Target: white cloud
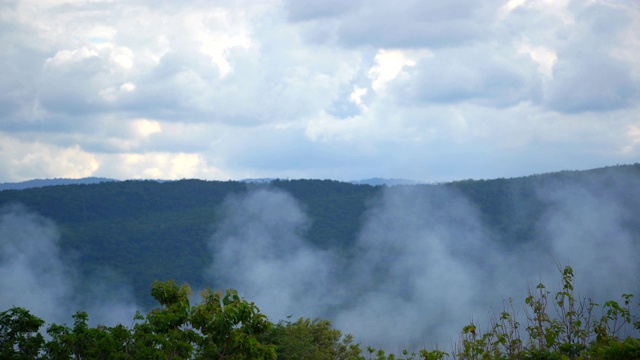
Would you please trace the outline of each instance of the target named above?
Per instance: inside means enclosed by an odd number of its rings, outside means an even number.
[[[379,91],[383,89],[386,83],[396,78],[402,71],[405,66],[415,66],[416,61],[406,56],[404,52],[399,50],[388,50],[380,49],[377,53],[374,59],[377,64],[369,69],[368,75],[372,80],[372,84],[371,86],[374,91]]]
[[[111,43],[113,39],[117,33],[116,29],[110,26],[100,25],[96,25],[87,31],[86,36],[87,40],[97,45],[101,45],[107,43]]]
[[[32,177],[96,174],[115,177],[176,176],[180,173],[219,177],[293,176],[349,179],[376,176],[409,177],[425,180],[512,175],[576,167],[582,168],[630,161],[635,147],[628,130],[637,123],[640,64],[637,57],[640,10],[629,2],[511,1],[387,2],[383,1],[313,2],[303,6],[291,1],[199,3],[152,3],[140,0],[131,2],[85,1],[20,1],[0,9],[1,66],[7,71],[0,72],[0,130],[13,149],[4,155],[38,147],[38,153],[58,153],[69,149],[74,166],[59,164],[50,156],[40,156],[41,172],[12,160],[0,174],[0,182]],[[170,165],[172,156],[185,166],[180,170]],[[140,161],[139,174],[125,159]],[[106,158],[123,166],[106,164]],[[551,153],[554,160],[544,164]]]
[[[151,135],[156,133],[160,133],[162,130],[160,123],[156,121],[148,119],[136,119],[132,121],[132,127],[136,133],[145,138]]]
[[[500,9],[500,13],[501,17],[507,16],[509,13],[520,7],[524,5],[526,0],[508,0]]]
[[[97,51],[86,47],[81,47],[83,48],[72,50],[63,50],[59,51],[52,57],[46,60],[45,67],[52,66],[63,66],[69,63],[80,62],[85,59],[99,56]]]
[[[555,52],[551,49],[541,46],[534,46],[526,42],[522,42],[516,45],[519,53],[524,53],[530,56],[532,60],[538,64],[538,71],[543,75],[548,78],[553,78],[553,67],[557,59]]]
[[[635,155],[640,149],[640,126],[636,125],[630,125],[627,132],[628,140],[628,144],[622,146],[622,151],[625,154]]]
[[[359,106],[364,107],[363,101],[362,98],[366,95],[368,91],[367,88],[362,87],[362,88],[357,85],[353,87],[353,91],[349,94],[349,100]]]
[[[150,152],[148,153],[134,153],[104,154],[99,156],[100,168],[95,171],[100,176],[106,176],[110,174],[117,174],[114,177],[121,179],[163,179],[174,180],[186,178],[195,178],[224,179],[229,178],[221,171],[207,165],[207,161],[198,154]]]
[[[5,133],[0,133],[0,163],[3,170],[3,177],[18,181],[36,178],[50,178],[57,177],[78,178],[90,176],[98,169],[99,165],[95,155],[84,151],[77,146],[62,147],[37,141],[33,142],[16,139]]]
[[[115,69],[113,67],[118,67],[123,70],[131,70],[134,65],[134,54],[132,50],[126,47],[118,47],[113,49],[111,53],[108,61],[112,64],[112,71],[118,71]]]

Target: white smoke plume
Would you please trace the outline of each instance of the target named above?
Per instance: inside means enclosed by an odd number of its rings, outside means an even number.
[[[335,325],[368,340],[373,345],[415,346],[417,340],[430,343],[439,341],[434,336],[439,333],[452,333],[471,320],[472,314],[480,309],[485,314],[490,304],[481,296],[484,284],[489,284],[499,265],[490,263],[497,258],[496,249],[480,223],[474,209],[462,198],[440,188],[426,187],[401,187],[387,189],[378,203],[369,212],[366,223],[358,239],[358,257],[354,259],[350,282],[344,285],[352,289],[359,289],[349,301],[348,308],[338,314],[335,320]]]
[[[329,280],[333,263],[332,254],[313,247],[307,244],[303,237],[308,229],[309,221],[296,200],[286,193],[272,189],[261,189],[242,196],[231,197],[223,206],[224,218],[213,238],[212,247],[217,256],[211,273],[223,287],[235,287],[266,310],[273,319],[284,319],[287,315],[307,313],[311,316],[319,316],[332,302],[325,291],[333,285]]]
[[[441,186],[408,186],[387,188],[371,203],[352,254],[320,250],[304,238],[310,221],[295,199],[281,190],[264,188],[229,198],[224,207],[224,220],[212,237],[212,247],[214,259],[213,276],[221,286],[236,288],[253,301],[275,322],[288,315],[308,317],[320,316],[332,320],[336,328],[354,334],[360,343],[395,351],[407,347],[431,346],[446,347],[455,342],[462,327],[472,321],[481,327],[488,325],[489,318],[503,310],[504,302],[511,298],[521,316],[528,289],[543,281],[551,291],[561,290],[557,265],[570,265],[575,269],[577,289],[582,295],[602,299],[619,299],[621,293],[638,290],[638,242],[628,224],[640,206],[616,189],[640,189],[637,179],[613,183],[608,179],[597,178],[587,184],[554,182],[540,184],[537,195],[546,208],[542,217],[528,219],[536,224],[538,238],[528,241],[512,240],[511,246],[504,246],[482,221],[478,209],[460,194]]]
[[[546,185],[538,190],[540,198],[548,204],[548,210],[540,222],[542,242],[556,258],[558,262],[571,265],[575,271],[577,287],[584,291],[599,297],[599,301],[614,299],[619,299],[619,294],[633,292],[638,293],[640,289],[640,242],[638,229],[633,229],[634,220],[640,209],[640,181],[631,177],[619,176],[611,177],[606,175],[575,181],[556,181]]]
[[[130,324],[136,309],[130,290],[115,279],[108,279],[106,274],[84,281],[92,285],[80,292],[78,285],[80,278],[77,268],[70,262],[69,257],[64,257],[60,249],[60,235],[56,225],[50,220],[30,211],[22,205],[9,205],[0,209],[0,309],[5,310],[14,306],[22,307],[49,323],[55,322],[60,324],[72,322],[71,315],[78,311],[86,311],[92,324],[114,325],[118,323]]]
[[[59,235],[55,225],[49,220],[28,211],[22,206],[14,205],[3,208],[0,212],[0,290],[0,308],[5,309],[14,306],[23,307],[41,316],[47,316],[53,320],[60,321],[60,314],[68,313],[69,309],[66,301],[72,293],[71,275],[60,259],[58,243]]]

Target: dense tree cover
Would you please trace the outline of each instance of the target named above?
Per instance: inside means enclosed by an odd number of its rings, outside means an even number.
[[[532,240],[535,236],[535,230],[536,222],[532,219],[539,219],[545,210],[546,205],[539,195],[552,184],[570,184],[576,186],[584,186],[597,193],[605,187],[608,192],[619,193],[615,200],[622,200],[630,211],[640,211],[637,191],[618,179],[640,179],[640,164],[631,165],[621,165],[582,171],[564,171],[553,173],[533,175],[519,178],[482,180],[465,180],[446,183],[441,185],[460,192],[478,208],[485,224],[489,225],[492,231],[506,244]],[[639,223],[633,226],[640,231]]]
[[[194,180],[180,180],[167,182],[145,181],[129,181],[94,184],[72,185],[0,191],[0,206],[16,203],[21,203],[31,210],[54,221],[60,228],[62,252],[76,261],[84,274],[98,273],[107,268],[117,272],[134,288],[136,301],[147,306],[153,306],[153,299],[148,296],[147,287],[156,278],[173,278],[181,282],[187,282],[199,288],[204,286],[202,277],[212,261],[208,243],[220,215],[219,207],[229,195],[248,192],[251,188],[270,186],[290,192],[306,207],[312,220],[308,238],[320,247],[347,246],[354,241],[367,200],[380,189],[365,185],[357,185],[325,180],[275,181],[271,184],[250,184],[232,181],[226,182]]]
[[[623,294],[620,302],[608,301],[601,305],[593,303],[591,299],[578,297],[573,287],[573,269],[565,266],[561,271],[562,289],[553,295],[543,284],[537,285],[524,300],[527,311],[526,322],[520,325],[511,308],[503,311],[485,332],[472,323],[462,328],[459,342],[450,351],[422,349],[416,352],[405,351],[397,355],[368,347],[363,351],[350,334],[344,335],[326,320],[300,319],[294,322],[284,321],[274,325],[262,314],[254,303],[239,297],[235,291],[217,292],[206,290],[201,293],[201,303],[190,305],[191,289],[186,285],[178,285],[174,281],[154,282],[151,294],[160,305],[144,316],[137,312],[133,326],[89,326],[86,312],[76,312],[73,326],[53,324],[46,328],[46,339],[41,330],[45,322],[23,308],[14,307],[0,313],[0,359],[262,359],[357,360],[374,359],[378,360],[413,359],[435,360],[448,358],[476,360],[483,359],[582,359],[605,360],[622,359],[629,360],[640,359],[640,339],[629,335],[631,331],[639,332],[640,327],[635,300],[632,294]]]
[[[24,309],[16,307],[0,313],[0,359],[11,359],[276,359],[275,345],[258,341],[260,337],[273,326],[254,304],[240,298],[234,290],[228,290],[224,295],[206,289],[201,295],[201,303],[191,306],[189,298],[192,290],[186,285],[178,286],[174,281],[153,283],[152,296],[162,305],[144,316],[137,314],[135,318],[136,322],[130,329],[120,324],[113,327],[99,325],[94,327],[88,325],[88,315],[84,312],[75,313],[73,326],[52,324],[46,329],[49,339],[45,339],[38,330],[45,322]]]
[[[220,206],[230,194],[243,194],[255,187],[270,186],[291,193],[303,206],[310,219],[310,228],[305,238],[319,248],[342,249],[348,254],[355,242],[369,203],[380,195],[383,186],[358,185],[330,180],[277,180],[268,185],[229,181],[180,180],[164,182],[150,181],[129,181],[42,187],[22,190],[0,190],[0,207],[8,204],[19,203],[56,223],[60,231],[61,253],[73,260],[83,274],[100,273],[106,268],[121,276],[134,290],[136,302],[151,307],[154,300],[148,295],[147,287],[154,279],[173,278],[180,282],[187,282],[199,288],[205,286],[203,277],[213,260],[208,245],[220,219]],[[434,188],[446,187],[462,194],[477,208],[488,231],[507,244],[517,241],[527,241],[535,237],[535,221],[544,211],[546,206],[537,196],[536,191],[541,185],[553,181],[575,181],[595,176],[624,175],[640,178],[640,164],[584,171],[549,174],[511,179],[471,180],[429,185],[405,185]],[[629,203],[625,210],[630,213],[640,211],[639,195],[630,188],[611,186],[622,194],[621,199]],[[640,220],[626,225],[640,233]]]
[[[324,360],[345,359],[358,359],[361,353],[359,345],[354,343],[353,335],[348,334],[343,336],[340,330],[332,329],[330,321],[317,319],[313,320],[301,318],[294,322],[282,321],[273,327],[270,331],[265,334],[264,339],[266,342],[276,344],[277,359],[295,360],[304,359]]]

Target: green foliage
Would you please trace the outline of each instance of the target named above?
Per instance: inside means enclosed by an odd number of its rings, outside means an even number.
[[[171,279],[192,284],[196,288],[204,288],[202,271],[211,265],[211,255],[208,247],[212,231],[219,222],[221,205],[229,195],[245,193],[256,187],[269,186],[289,192],[304,206],[312,223],[306,238],[319,248],[348,249],[355,241],[368,200],[379,192],[381,188],[326,180],[309,180],[275,181],[270,185],[225,181],[180,180],[163,182],[149,181],[128,181],[83,185],[71,185],[0,191],[0,208],[8,204],[21,203],[31,210],[54,221],[60,229],[61,254],[74,256],[83,274],[101,274],[105,268],[113,270],[134,288],[136,302],[148,310],[155,305],[154,299],[149,296],[148,287],[155,279]]]
[[[147,358],[194,359],[275,359],[275,346],[261,343],[257,338],[270,329],[271,324],[255,305],[239,297],[235,290],[228,290],[223,298],[220,293],[206,290],[201,293],[201,304],[190,306],[189,298],[191,291],[187,285],[178,286],[173,280],[166,282],[154,282],[152,289],[152,295],[163,307],[152,310],[146,317],[145,321],[134,326],[134,343],[138,345],[135,351]]]
[[[196,358],[207,359],[211,358],[222,359],[276,359],[275,346],[261,343],[258,338],[270,329],[272,325],[268,320],[265,315],[261,314],[253,302],[248,302],[240,298],[235,290],[227,290],[223,298],[219,292],[205,290],[202,294],[203,302],[192,308],[192,326],[201,333],[198,343],[200,349]]]
[[[632,294],[622,294],[623,306],[614,301],[606,301],[602,308],[603,314],[599,319],[594,310],[600,306],[587,298],[578,298],[575,294],[573,284],[573,268],[566,266],[560,270],[562,281],[562,289],[553,296],[546,288],[544,284],[539,284],[525,299],[525,306],[528,310],[526,332],[528,336],[527,343],[523,345],[523,340],[518,332],[520,324],[513,319],[513,311],[504,311],[498,321],[494,321],[489,333],[481,334],[473,323],[463,328],[460,342],[454,355],[458,359],[518,359],[541,360],[590,359],[631,359],[638,355],[638,339],[629,338],[621,341],[619,335],[624,330],[632,326],[636,328],[637,319],[631,309]],[[552,303],[553,312],[548,308]]]
[[[39,358],[39,353],[44,343],[44,337],[38,332],[44,321],[31,314],[24,308],[14,307],[1,313],[0,314],[0,359],[14,359],[18,360],[35,359]]]
[[[392,353],[387,354],[384,350],[380,349],[376,349],[371,347],[367,347],[368,355],[365,357],[360,355],[359,359],[366,360],[414,360],[418,359],[429,360],[440,360],[450,356],[449,354],[443,351],[439,350],[433,350],[421,349],[418,353],[409,351],[405,349],[401,353],[401,355],[397,355]]]
[[[78,312],[73,316],[74,320],[74,327],[70,328],[65,325],[59,325],[53,324],[46,330],[52,339],[45,344],[44,348],[48,359],[107,359],[128,359],[128,347],[130,336],[129,330],[122,325],[118,325],[114,327],[98,326],[93,328],[88,325],[88,315],[84,312]]]
[[[628,360],[640,360],[640,339],[628,338],[622,341],[608,340],[605,342],[599,342],[591,348],[590,353],[593,359],[602,360],[617,360],[621,359]]]
[[[438,349],[413,352],[405,350],[398,355],[370,347],[363,352],[352,336],[332,327],[328,320],[301,318],[294,322],[282,321],[275,326],[262,314],[254,303],[241,298],[235,290],[229,289],[223,293],[205,289],[200,295],[200,302],[194,305],[190,303],[191,291],[189,285],[178,285],[175,281],[153,282],[151,294],[160,305],[143,316],[140,312],[136,313],[132,327],[128,328],[120,324],[113,327],[89,325],[89,315],[83,311],[72,315],[73,326],[53,324],[47,328],[47,340],[40,332],[44,321],[17,306],[0,313],[0,359],[15,360],[37,359],[48,360],[89,359],[202,360],[207,359],[232,360],[249,359],[266,360],[285,359],[330,360],[440,360],[451,357],[462,360],[612,360],[616,359],[640,360],[640,339],[621,335],[639,330],[640,324],[631,294],[623,294],[621,302],[607,301],[601,307],[587,298],[579,298],[574,293],[572,267],[561,268],[562,289],[553,295],[542,283],[530,292],[524,302],[527,309],[525,334],[520,334],[521,325],[515,318],[513,301],[509,302],[485,333],[472,322],[462,328],[460,339],[450,354]],[[596,315],[596,309],[603,311],[601,316]]]
[[[572,358],[577,358],[587,347],[593,336],[594,309],[598,306],[589,299],[579,299],[575,296],[573,285],[573,271],[571,267],[567,266],[561,270],[562,280],[562,290],[555,294],[554,301],[555,314],[550,314],[547,308],[550,294],[542,283],[536,287],[536,292],[530,292],[529,296],[525,299],[525,303],[531,311],[528,316],[530,325],[526,328],[535,349],[544,351],[549,350],[558,352]]]
[[[276,345],[278,359],[291,360],[303,359],[314,360],[331,360],[336,359],[345,360],[358,359],[361,351],[358,345],[353,343],[353,336],[349,334],[343,336],[340,330],[332,329],[330,321],[317,319],[313,320],[301,318],[295,322],[282,321],[278,324],[267,334],[266,338],[270,342]]]
[[[192,290],[186,285],[179,286],[173,281],[153,283],[152,296],[162,305],[143,316],[138,312],[134,318],[135,323],[131,329],[120,324],[113,327],[100,326],[90,327],[88,313],[78,312],[73,316],[74,322],[73,326],[53,324],[47,328],[48,341],[38,332],[44,321],[32,315],[26,310],[14,307],[0,314],[0,359],[14,360],[35,359],[57,360],[80,359],[143,359],[147,360],[162,359],[225,359],[232,360],[243,359],[272,360],[276,358],[275,346],[258,340],[273,326],[254,304],[240,298],[234,290],[228,290],[225,295],[207,290],[203,291],[201,303],[191,306],[189,300]]]

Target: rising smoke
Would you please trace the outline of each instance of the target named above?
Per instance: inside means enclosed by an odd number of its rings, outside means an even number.
[[[213,264],[212,275],[218,285],[235,288],[257,304],[272,320],[277,321],[289,315],[296,317],[320,317],[332,320],[336,328],[354,334],[359,342],[396,351],[401,348],[420,346],[447,346],[456,340],[461,328],[472,321],[481,326],[487,324],[491,316],[499,313],[508,299],[513,299],[521,316],[525,310],[521,307],[529,289],[542,281],[551,289],[559,290],[558,266],[571,265],[575,270],[577,288],[583,295],[605,300],[618,299],[621,293],[638,290],[639,256],[638,240],[631,235],[640,233],[629,226],[639,204],[625,200],[629,196],[618,189],[640,189],[638,180],[597,177],[586,182],[551,181],[537,184],[537,195],[546,208],[541,218],[528,219],[536,223],[536,238],[506,247],[482,220],[477,208],[459,193],[441,186],[406,186],[386,188],[367,211],[353,254],[320,250],[304,238],[310,222],[301,205],[290,195],[275,188],[262,188],[229,198],[223,206],[224,219],[212,237]]]
[[[542,281],[551,289],[559,289],[558,265],[572,265],[576,274],[576,290],[599,301],[617,299],[621,293],[640,293],[639,241],[640,182],[636,177],[600,175],[585,178],[545,180],[537,182],[535,195],[545,208],[541,215],[526,220],[535,224],[535,236],[525,241],[516,238],[507,245],[494,228],[486,224],[476,205],[452,188],[441,186],[402,186],[385,188],[370,203],[352,251],[319,248],[306,238],[312,222],[302,205],[291,195],[276,188],[263,186],[229,197],[221,207],[222,221],[218,223],[210,242],[213,261],[208,277],[218,286],[236,289],[276,322],[290,316],[330,319],[336,328],[354,334],[358,342],[395,351],[406,347],[433,346],[446,347],[456,340],[461,328],[472,321],[482,327],[512,297],[521,316],[524,310],[520,306],[529,289]],[[103,324],[130,323],[136,308],[129,289],[108,269],[97,276],[80,274],[68,255],[60,252],[58,229],[53,222],[19,205],[0,208],[0,309],[17,305],[50,322],[68,323],[73,312],[80,310],[89,312],[92,322]]]
[[[553,181],[542,186],[538,190],[539,197],[548,204],[548,210],[538,223],[542,234],[542,246],[547,248],[559,262],[571,265],[576,273],[576,283],[579,288],[600,298],[618,296],[625,292],[637,292],[640,288],[640,263],[638,259],[640,252],[639,233],[637,215],[640,210],[640,181],[636,178],[604,173],[598,176],[585,177],[579,180]]]
[[[336,283],[331,279],[337,264],[333,254],[313,247],[304,240],[304,236],[309,226],[309,220],[293,197],[281,191],[261,189],[242,196],[235,196],[228,199],[223,206],[224,218],[213,238],[212,248],[216,255],[212,273],[218,284],[228,287],[232,284],[247,297],[269,310],[270,318],[283,319],[289,315],[307,313],[311,316],[320,316],[336,302],[336,291],[327,291]]]
[[[136,309],[130,289],[107,271],[84,279],[70,259],[60,252],[60,236],[56,225],[50,220],[30,211],[22,205],[9,205],[0,209],[0,290],[0,309],[4,310],[14,306],[25,308],[35,315],[47,321],[62,324],[72,322],[71,315],[78,311],[88,312],[92,324],[114,325],[118,323],[130,324]],[[90,286],[80,285],[81,281]]]
[[[0,308],[5,309],[12,306],[19,306],[24,307],[35,313],[56,321],[62,320],[61,314],[68,314],[69,309],[66,299],[70,297],[72,292],[72,275],[60,259],[58,243],[59,234],[53,222],[26,210],[23,206],[15,205],[3,208],[0,212],[0,289]]]

